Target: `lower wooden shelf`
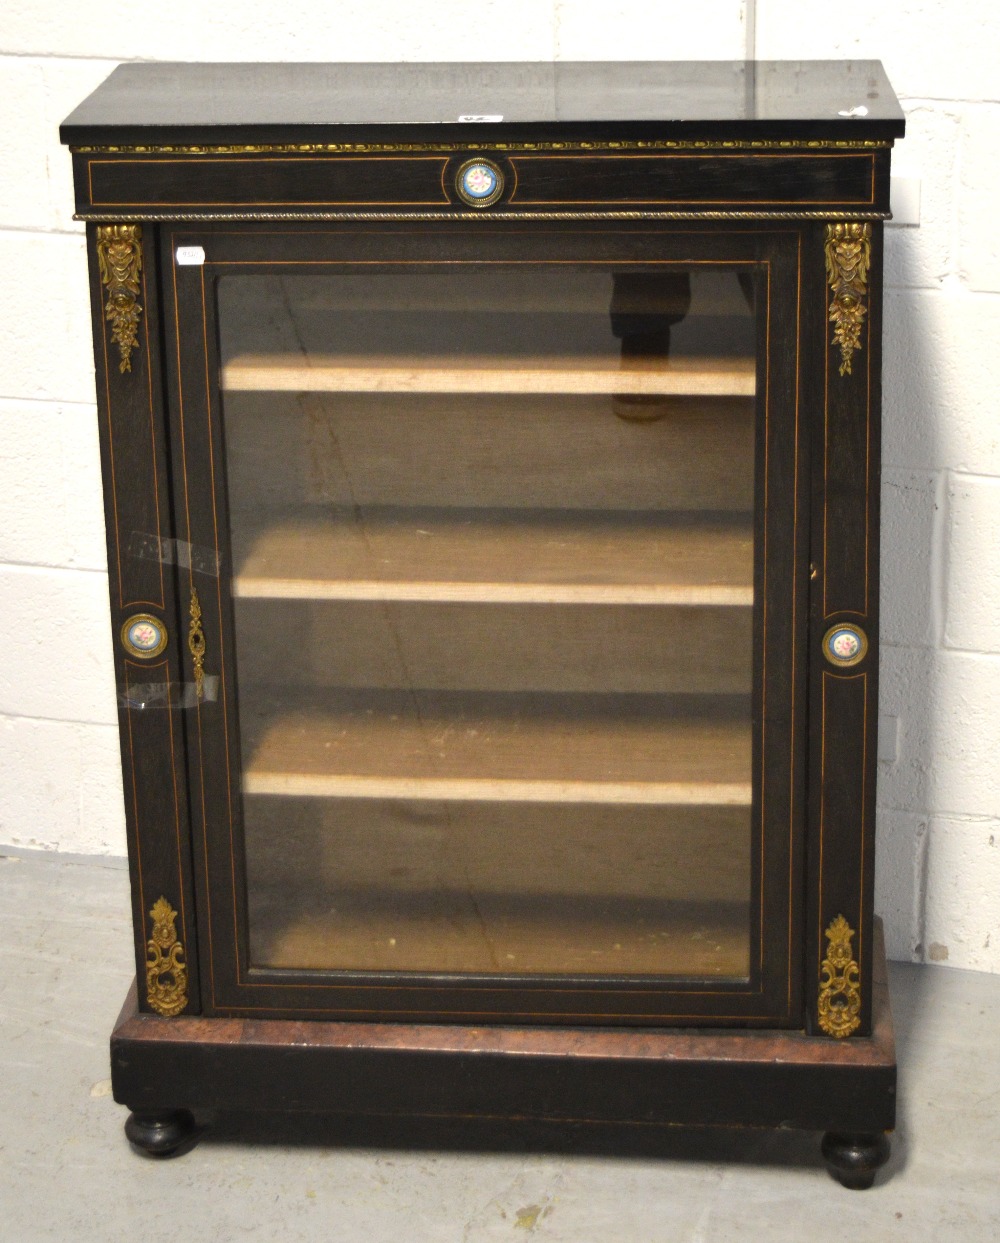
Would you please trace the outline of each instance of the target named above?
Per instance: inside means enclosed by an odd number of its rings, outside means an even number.
[[[799,1032],[670,1029],[478,1027],[432,1024],[313,1022],[184,1016],[162,1018],[138,1012],[135,988],[130,992],[111,1039],[112,1081],[115,1100],[128,1106],[150,1134],[169,1125],[178,1110],[307,1112],[424,1119],[432,1135],[435,1123],[469,1117],[591,1124],[763,1126],[827,1131],[833,1148],[866,1147],[879,1152],[870,1159],[871,1174],[887,1155],[881,1133],[894,1127],[896,1064],[881,928],[876,925],[872,1036],[839,1040]],[[862,1171],[854,1186],[869,1185],[868,1171]],[[825,1154],[836,1170],[837,1154]]]
[[[377,970],[507,972],[587,971],[597,974],[662,975],[741,980],[749,976],[750,924],[747,904],[675,904],[655,913],[629,911],[608,927],[598,903],[562,903],[562,923],[520,910],[518,900],[502,894],[492,900],[479,893],[474,904],[465,892],[413,898],[411,911],[394,895],[381,905],[375,896],[372,913],[309,911],[293,919],[277,902],[253,909],[255,946],[261,945],[258,966],[291,970]],[[356,908],[367,895],[350,894]]]

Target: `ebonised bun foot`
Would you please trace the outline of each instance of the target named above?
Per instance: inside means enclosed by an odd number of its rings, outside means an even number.
[[[890,1149],[889,1142],[884,1132],[866,1133],[841,1133],[829,1132],[823,1138],[821,1151],[831,1174],[846,1188],[854,1190],[866,1190],[873,1185],[876,1171],[888,1160]]]
[[[130,1142],[148,1155],[159,1157],[169,1157],[192,1146],[196,1136],[195,1119],[187,1109],[155,1113],[131,1113],[124,1126],[126,1135]]]

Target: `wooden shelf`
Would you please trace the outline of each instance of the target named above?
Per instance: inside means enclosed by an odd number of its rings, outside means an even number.
[[[319,706],[243,686],[242,718],[245,794],[480,801],[650,804],[749,805],[752,799],[750,699],[742,696],[688,696],[484,693],[329,690]]]
[[[632,359],[627,364],[612,355],[603,360],[582,360],[571,356],[529,359],[514,356],[456,359],[419,355],[385,360],[356,355],[313,354],[301,357],[272,354],[241,353],[228,361],[222,369],[222,389],[229,391],[505,393],[565,394],[751,396],[755,395],[755,359],[742,357],[682,358],[653,363]]]
[[[615,337],[608,314],[435,310],[347,312],[343,314],[271,306],[259,309],[235,308],[226,322],[222,374],[223,388],[230,391],[417,392],[752,396],[756,389],[751,317],[690,316],[677,330],[675,346],[666,354],[623,356],[621,340]]]
[[[654,908],[622,909],[611,915],[594,899],[552,903],[547,913],[540,902],[537,911],[516,910],[516,895],[430,893],[421,907],[394,906],[391,888],[362,893],[331,892],[337,911],[305,909],[310,905],[297,894],[292,907],[279,896],[271,905],[262,894],[251,913],[254,966],[300,970],[429,971],[647,975],[744,979],[749,973],[749,921],[747,904],[701,906],[660,902]]]
[[[339,509],[314,506],[278,517],[234,515],[234,596],[249,598],[338,600],[462,601],[466,602],[747,606],[753,605],[753,549],[751,516],[540,510],[393,508]]]

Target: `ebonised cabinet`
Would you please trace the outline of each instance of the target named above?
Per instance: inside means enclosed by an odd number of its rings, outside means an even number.
[[[62,126],[74,160],[78,218],[87,221],[138,978],[112,1040],[114,1094],[133,1111],[128,1136],[152,1153],[187,1143],[194,1111],[228,1107],[418,1116],[783,1125],[826,1130],[826,1160],[846,1185],[869,1186],[894,1120],[894,1052],[872,901],[877,653],[881,250],[891,147],[903,117],[877,63],[601,65],[134,65],[120,68]]]

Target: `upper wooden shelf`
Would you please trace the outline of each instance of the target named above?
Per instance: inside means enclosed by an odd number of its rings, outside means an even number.
[[[755,393],[755,361],[751,358],[676,359],[654,366],[631,360],[627,365],[614,358],[584,362],[569,356],[529,360],[515,357],[443,358],[410,356],[383,361],[359,356],[315,355],[304,357],[258,354],[239,354],[222,367],[222,386],[229,391],[349,391],[573,394],[751,396]]]
[[[222,388],[231,391],[510,393],[754,396],[755,388],[753,321],[747,310],[739,316],[692,315],[672,333],[670,353],[623,356],[623,344],[613,333],[609,314],[415,306],[411,309],[349,309],[343,312],[277,303],[270,295],[271,285],[246,285],[238,282],[223,294],[221,323],[223,342]],[[492,292],[488,286],[481,295],[488,304]]]
[[[753,548],[751,515],[731,515],[614,511],[395,508],[337,509],[314,506],[281,516],[234,516],[234,596],[253,598],[337,600],[362,599],[520,603],[587,603],[749,606],[753,603]]]
[[[326,797],[647,804],[749,805],[752,799],[749,697],[588,694],[505,694],[388,690],[328,690],[311,701],[289,692],[259,692],[245,686],[241,710],[244,757],[243,790],[248,794]]]

